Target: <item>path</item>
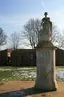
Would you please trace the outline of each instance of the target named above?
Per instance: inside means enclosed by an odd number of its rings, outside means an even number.
[[[0,86],[0,97],[64,97],[64,82],[58,82],[58,90],[53,92],[46,92],[40,91],[36,91],[33,87],[35,83],[34,81],[11,81],[7,82],[5,84],[1,85]]]

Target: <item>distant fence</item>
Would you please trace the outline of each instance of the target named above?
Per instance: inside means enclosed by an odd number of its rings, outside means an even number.
[[[64,50],[58,49],[56,51],[56,65],[60,66],[64,66]]]
[[[12,50],[11,57],[11,65],[14,66],[35,66],[36,64],[36,53],[34,49],[18,49],[13,51]]]
[[[0,66],[8,65],[7,64],[7,50],[4,50],[0,51]]]
[[[36,50],[34,49],[16,49],[18,50],[13,50],[11,54],[11,57],[8,57],[7,55],[7,51],[9,50],[4,50],[0,51],[0,66],[36,66]],[[59,66],[64,66],[64,50],[58,49],[56,51],[56,65]]]

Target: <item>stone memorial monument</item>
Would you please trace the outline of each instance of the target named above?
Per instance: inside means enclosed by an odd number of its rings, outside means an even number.
[[[36,57],[37,71],[37,76],[35,86],[35,88],[44,90],[45,91],[50,91],[58,89],[57,88],[56,79],[55,64],[55,49],[56,49],[53,45],[51,41],[52,29],[52,22],[51,22],[49,17],[47,17],[47,13],[46,11],[44,15],[46,16],[42,19],[41,27],[42,25],[42,28],[39,34],[39,42],[36,49]]]

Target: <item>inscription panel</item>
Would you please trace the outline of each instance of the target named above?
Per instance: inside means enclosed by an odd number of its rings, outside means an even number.
[[[40,51],[38,52],[37,53],[37,58],[38,64],[44,64],[42,65],[46,64],[49,64],[50,56],[50,52],[48,51]]]

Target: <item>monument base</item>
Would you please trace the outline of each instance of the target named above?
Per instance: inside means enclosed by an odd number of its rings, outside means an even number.
[[[37,48],[36,51],[36,57],[37,71],[37,76],[35,86],[35,88],[40,89],[44,91],[52,91],[57,90],[57,87],[55,75],[56,75],[55,70],[55,48],[54,47],[50,45],[46,45],[46,42],[43,46],[43,48]]]
[[[35,89],[45,91],[45,92],[50,91],[56,91],[58,87],[56,82],[53,82],[53,86],[49,86],[49,83],[43,82],[45,83],[41,82],[43,84],[37,84],[40,82],[36,82],[35,86],[34,87]]]

